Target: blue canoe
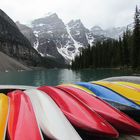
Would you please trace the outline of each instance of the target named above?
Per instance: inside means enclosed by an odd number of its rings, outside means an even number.
[[[111,103],[116,103],[124,105],[130,107],[134,109],[136,109],[140,110],[140,106],[138,105],[132,101],[126,98],[111,90],[102,86],[98,85],[85,82],[77,82],[76,84],[84,87],[90,90],[97,96],[110,103],[113,102]]]

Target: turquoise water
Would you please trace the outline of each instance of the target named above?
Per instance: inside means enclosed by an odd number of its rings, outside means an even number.
[[[46,85],[57,85],[63,83],[68,83],[82,81],[89,81],[98,80],[114,76],[124,76],[131,75],[133,74],[129,71],[114,70],[108,69],[102,69],[98,70],[90,69],[85,69],[77,71],[74,71],[66,69],[48,69],[44,70],[37,70],[31,71],[13,72],[1,72],[0,75],[0,84],[4,84],[5,85],[9,84],[14,85],[29,85],[33,86]]]

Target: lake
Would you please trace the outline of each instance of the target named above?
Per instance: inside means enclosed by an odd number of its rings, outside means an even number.
[[[64,83],[70,83],[80,81],[89,81],[98,80],[114,76],[128,76],[132,75],[132,72],[130,71],[117,70],[107,69],[85,69],[80,70],[76,71],[71,70],[67,69],[48,69],[44,70],[35,70],[31,71],[13,72],[1,72],[0,75],[0,84],[8,85],[6,84],[15,85],[29,85],[33,86],[48,85],[56,85]]]

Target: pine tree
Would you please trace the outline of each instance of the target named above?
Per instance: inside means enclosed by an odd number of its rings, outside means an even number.
[[[128,48],[129,44],[128,45],[129,41],[128,43],[129,36],[129,32],[127,28],[127,31],[124,33],[123,38],[123,55],[124,59],[123,57],[124,62],[124,66],[129,66],[130,59],[129,56],[130,52],[129,51],[129,46]]]
[[[137,5],[136,8],[134,20],[134,26],[133,37],[133,41],[132,56],[132,64],[133,68],[137,68],[140,67],[140,10],[139,12]]]
[[[72,68],[78,69],[83,68],[90,68],[88,67],[97,68],[114,67],[123,66],[121,67],[127,66],[127,67],[131,65],[132,63],[132,67],[135,68],[140,68],[140,12],[136,6],[134,25],[134,29],[133,32],[132,32],[127,29],[125,33],[124,31],[123,38],[119,38],[119,40],[109,39],[102,41],[97,41],[95,45],[90,47],[89,45],[86,49],[83,49],[80,55],[76,57],[74,61],[72,63]]]

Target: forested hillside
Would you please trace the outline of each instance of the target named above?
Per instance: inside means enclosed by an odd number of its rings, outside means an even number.
[[[123,37],[118,40],[110,39],[106,39],[108,40],[98,42],[93,46],[88,46],[88,48],[87,49],[83,49],[81,53],[72,61],[72,69],[88,68],[92,67],[93,68],[112,68],[116,67],[123,68],[131,68],[136,69],[140,68],[140,8],[139,10],[137,6],[135,12],[133,30],[129,30],[127,29],[125,33],[124,31]]]

